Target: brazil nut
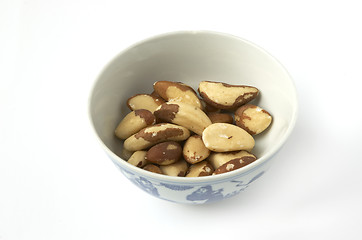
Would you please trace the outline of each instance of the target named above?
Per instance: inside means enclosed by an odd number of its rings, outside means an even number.
[[[172,164],[168,165],[161,165],[160,168],[163,174],[170,176],[184,177],[188,169],[188,164],[184,159],[180,159],[180,160]]]
[[[233,159],[247,156],[255,159],[256,161],[256,156],[253,154],[247,151],[243,150],[239,151],[227,152],[215,152],[211,153],[209,157],[207,158],[208,162],[212,165],[214,169],[218,169],[219,167]]]
[[[215,123],[208,126],[204,131],[202,135],[202,139],[206,147],[212,151],[219,152],[224,152],[242,150],[250,150],[254,147],[255,143],[254,138],[247,132],[243,129],[237,126],[231,124],[225,123]]]
[[[245,157],[236,158],[229,161],[222,165],[214,171],[213,175],[221,174],[224,173],[236,170],[237,169],[241,168],[255,161],[255,158],[247,156],[243,156]]]
[[[236,110],[235,115],[235,119],[236,125],[242,128],[248,132],[249,134],[254,135],[258,134],[262,132],[266,129],[268,128],[272,121],[272,118],[270,114],[266,111],[260,107],[255,105],[249,104],[245,104],[247,105],[242,106]]]
[[[174,124],[168,123],[159,123],[161,124],[156,124],[145,128],[141,130],[137,133],[131,136],[124,141],[124,146],[128,151],[132,151],[143,150],[148,148],[158,143],[168,141],[182,141],[187,139],[191,135],[188,129]]]
[[[199,108],[189,104],[178,102],[166,102],[157,108],[157,109],[154,113],[157,119],[168,122],[176,124],[184,127],[194,132],[199,135],[201,135],[205,128],[211,124],[211,121],[207,115]]]
[[[156,81],[153,86],[156,93],[157,92],[161,97],[167,101],[172,102],[181,102],[189,104],[195,106],[199,108],[203,108],[201,102],[193,88],[183,83],[178,82],[164,81]]]
[[[251,86],[239,85],[232,85],[220,82],[205,81],[200,82],[198,90],[200,94],[204,101],[210,105],[220,109],[235,109],[240,106],[247,103],[256,98],[259,92],[257,88]]]
[[[258,106],[248,103],[259,95],[259,91],[256,87],[243,85],[232,85],[221,82],[201,81],[197,89],[199,94],[189,86],[181,82],[159,81],[154,83],[152,94],[136,94],[128,99],[127,104],[132,111],[121,120],[114,132],[115,136],[124,141],[114,152],[130,164],[154,173],[182,177],[198,177],[221,174],[239,169],[253,162],[258,158],[251,152],[255,144],[254,135],[262,133],[271,125],[272,117],[268,112]]]
[[[124,117],[117,127],[115,131],[115,135],[119,138],[121,139],[125,139],[141,130],[142,129],[155,123],[155,118],[153,114],[149,110],[143,109],[139,109],[131,112]]]
[[[156,97],[149,94],[136,94],[128,99],[127,102],[127,106],[132,110],[142,109],[146,109],[152,112],[154,112],[156,108],[165,102],[163,99],[159,98]]]
[[[146,156],[146,160],[152,163],[160,165],[168,165],[177,162],[180,158],[182,154],[182,148],[179,143],[178,143],[174,141],[169,141],[165,142],[159,143],[150,148],[147,152]]]
[[[187,172],[185,177],[196,177],[207,176],[212,175],[213,171],[214,173],[214,169],[211,165],[211,164],[206,161],[203,161],[199,162],[190,166]]]
[[[201,136],[197,135],[191,135],[186,141],[183,147],[183,156],[186,161],[191,164],[194,164],[202,161],[207,158],[210,154],[210,150],[207,148],[202,140]]]
[[[128,160],[127,162],[133,165],[141,168],[143,167],[148,163],[145,157],[147,152],[145,151],[135,151]]]

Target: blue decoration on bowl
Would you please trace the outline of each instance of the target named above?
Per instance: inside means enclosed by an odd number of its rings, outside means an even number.
[[[173,202],[178,202],[192,204],[209,203],[218,201],[235,196],[246,189],[249,185],[263,175],[265,171],[261,171],[254,175],[253,177],[246,181],[242,178],[234,178],[226,182],[210,184],[177,184],[176,182],[170,183],[161,182],[147,177],[137,175],[129,171],[119,167],[122,173],[134,184],[144,191],[153,196]],[[174,199],[169,196],[174,196]]]

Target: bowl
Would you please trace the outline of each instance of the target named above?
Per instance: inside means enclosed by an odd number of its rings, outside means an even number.
[[[297,118],[297,96],[295,86],[291,77],[281,63],[263,49],[245,39],[228,34],[210,31],[178,31],[155,36],[135,44],[120,53],[106,65],[97,78],[91,91],[89,99],[89,118],[97,139],[107,155],[126,177],[142,190],[158,198],[178,203],[195,204],[214,202],[237,195],[262,176],[270,167],[274,156],[282,147],[287,140],[293,129]],[[134,166],[122,159],[122,142],[115,137],[114,130],[122,118],[131,111],[125,106],[128,98],[138,93],[151,93],[153,89],[153,83],[160,80],[179,81],[197,89],[199,82],[205,80],[222,82],[238,85],[249,85],[257,87],[261,94],[252,103],[260,106],[268,111],[273,117],[273,122],[265,132],[255,136],[255,147],[252,152],[258,157],[256,161],[242,168],[230,172],[217,175],[190,178],[169,176],[153,173]]]

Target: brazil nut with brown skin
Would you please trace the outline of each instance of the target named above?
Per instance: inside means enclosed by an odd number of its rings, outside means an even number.
[[[122,149],[115,153],[133,165],[154,173],[182,177],[199,177],[226,173],[243,167],[258,159],[251,152],[255,144],[253,136],[262,132],[269,127],[272,120],[271,115],[263,109],[249,103],[258,96],[259,90],[255,87],[243,85],[232,85],[221,82],[205,81],[200,82],[198,89],[200,96],[189,86],[181,82],[159,81],[153,84],[154,91],[149,94],[137,94],[128,99],[127,104],[132,111],[123,118],[115,130],[115,135],[124,141]]]
[[[272,118],[270,114],[265,110],[258,106],[250,104],[245,104],[247,105],[242,106],[236,110],[235,115],[235,121],[236,125],[242,128],[250,134],[253,135],[259,134],[269,127],[272,121]]]
[[[207,157],[207,161],[213,166],[214,169],[220,168],[219,167],[233,159],[238,158],[245,157],[245,156],[253,158],[255,160],[257,159],[255,155],[247,151],[243,150],[239,151],[227,152],[212,152],[208,158]]]
[[[150,148],[147,152],[146,156],[146,160],[152,163],[160,165],[168,165],[176,162],[181,158],[182,152],[182,148],[180,144],[174,141],[169,141],[165,142],[159,143]]]
[[[203,141],[202,140],[201,136],[197,135],[191,135],[186,141],[183,147],[183,156],[186,161],[191,164],[194,164],[202,161],[207,158],[210,154],[210,150],[205,146]]]
[[[217,152],[224,152],[242,150],[250,150],[255,146],[255,141],[253,137],[243,129],[239,127],[232,124],[224,123],[213,123],[207,127],[204,131],[202,135],[202,139],[206,147],[212,151]]]
[[[197,95],[197,94],[194,89],[184,83],[167,81],[156,81],[153,86],[155,91],[155,92],[167,101],[172,102],[181,102],[189,104],[197,107],[201,109],[203,107],[200,100]]]
[[[194,132],[199,135],[201,135],[205,128],[209,126],[212,123],[208,116],[199,108],[192,105],[180,102],[166,102],[157,108],[157,109],[154,113],[155,117],[159,120],[176,124],[184,127]]]
[[[148,162],[145,157],[147,152],[145,151],[135,151],[128,160],[127,162],[133,165],[141,168],[145,166]]]
[[[211,165],[211,164],[206,161],[202,161],[195,164],[192,164],[189,168],[187,172],[185,177],[199,177],[212,175],[213,171],[214,173],[214,169]]]
[[[128,99],[127,102],[127,106],[132,110],[142,109],[146,109],[152,112],[154,112],[156,108],[165,102],[162,98],[158,98],[152,95],[148,94],[136,94]]]
[[[214,107],[220,109],[236,109],[242,105],[247,103],[254,99],[258,96],[259,91],[256,87],[241,85],[232,85],[221,82],[206,81],[202,81],[199,85],[198,91],[205,102]]]
[[[129,151],[133,151],[142,150],[146,149],[158,143],[168,141],[182,141],[187,139],[190,135],[190,131],[186,128],[174,124],[168,123],[159,123],[161,124],[156,124],[145,128],[141,130],[137,133],[131,136],[124,141],[124,148]]]
[[[245,157],[236,158],[229,161],[225,163],[215,170],[213,174],[214,175],[220,174],[236,170],[237,169],[241,168],[251,163],[256,160],[255,158],[247,156],[243,156]]]
[[[142,129],[148,126],[155,124],[156,120],[153,114],[149,110],[143,109],[139,109],[131,112],[126,115],[122,120],[117,127],[115,131],[115,135],[119,138],[123,140],[136,133]]]

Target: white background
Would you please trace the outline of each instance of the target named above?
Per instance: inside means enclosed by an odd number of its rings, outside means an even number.
[[[361,8],[358,1],[186,1],[105,1],[75,0],[71,1],[41,0],[1,0],[0,5],[0,240],[26,239],[140,239],[154,237],[163,239],[362,239],[362,211],[362,122],[361,97],[362,61]],[[229,33],[248,39],[265,49],[282,62],[294,79],[298,92],[300,112],[296,127],[285,146],[276,157],[273,167],[260,179],[238,196],[215,204],[195,206],[180,205],[157,199],[141,191],[126,179],[106,156],[92,133],[87,114],[87,101],[91,86],[104,65],[119,52],[133,43],[158,34],[177,30],[211,30]]]

